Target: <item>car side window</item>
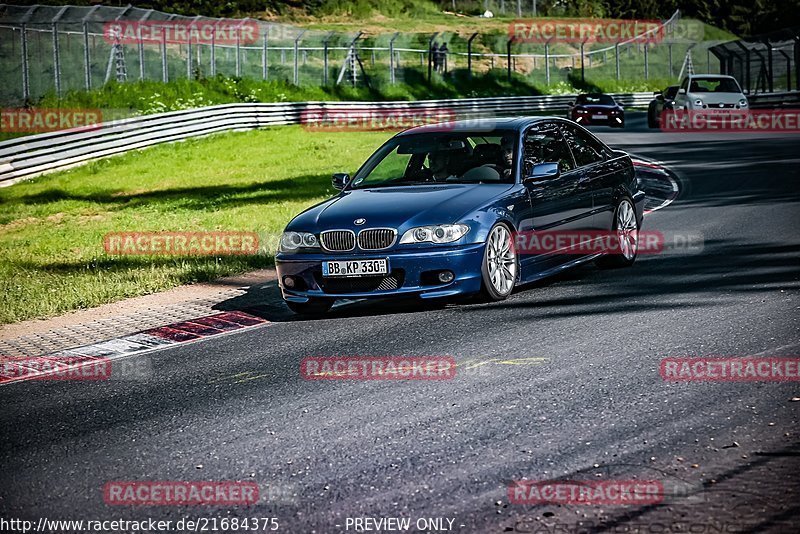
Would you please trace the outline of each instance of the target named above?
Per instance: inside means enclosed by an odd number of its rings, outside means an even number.
[[[537,125],[527,131],[523,141],[523,166],[524,176],[530,176],[534,165],[547,162],[558,162],[561,172],[569,172],[575,168],[575,164],[568,147],[558,127],[550,122],[545,124]]]
[[[605,151],[602,145],[584,132],[568,125],[564,125],[562,128],[564,132],[564,136],[571,150],[578,168],[605,160]]]
[[[681,84],[680,88],[687,90],[688,88],[688,83],[689,81],[688,76],[686,79],[685,77],[683,81]]]

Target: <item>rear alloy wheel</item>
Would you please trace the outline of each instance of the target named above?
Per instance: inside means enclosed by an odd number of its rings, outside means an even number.
[[[638,253],[639,235],[639,229],[635,209],[633,203],[629,197],[623,197],[618,204],[615,211],[613,227],[613,231],[616,235],[616,241],[617,251],[607,254],[597,260],[598,266],[606,268],[626,267],[632,265],[635,261]]]
[[[489,300],[497,301],[506,299],[511,293],[515,285],[518,275],[518,259],[512,243],[512,235],[507,226],[501,223],[494,226],[491,230],[487,239],[482,263],[483,293]]]
[[[295,313],[303,315],[321,315],[330,310],[334,302],[332,299],[316,298],[312,298],[307,302],[301,303],[286,301],[288,308]]]

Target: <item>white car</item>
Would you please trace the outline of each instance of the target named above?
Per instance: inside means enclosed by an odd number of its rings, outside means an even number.
[[[674,109],[680,110],[749,110],[748,101],[735,78],[726,75],[704,74],[693,74],[684,79],[675,98]]]

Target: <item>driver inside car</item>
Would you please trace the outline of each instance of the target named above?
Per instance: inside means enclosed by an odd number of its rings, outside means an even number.
[[[429,170],[433,181],[444,181],[453,175],[449,171],[450,156],[446,152],[442,151],[432,152],[429,156]]]

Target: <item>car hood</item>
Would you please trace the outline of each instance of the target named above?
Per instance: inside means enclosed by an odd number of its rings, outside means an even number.
[[[696,99],[702,99],[704,103],[709,105],[722,103],[725,104],[737,104],[745,96],[740,93],[724,93],[702,92],[700,93],[689,93],[688,97],[692,102]]]
[[[333,229],[347,229],[358,230],[364,228],[384,227],[395,228],[401,231],[414,226],[433,224],[456,223],[460,217],[486,204],[499,195],[511,188],[513,184],[438,184],[349,190],[300,214],[287,226],[288,230],[318,232]],[[355,224],[356,219],[366,219],[360,226]]]

